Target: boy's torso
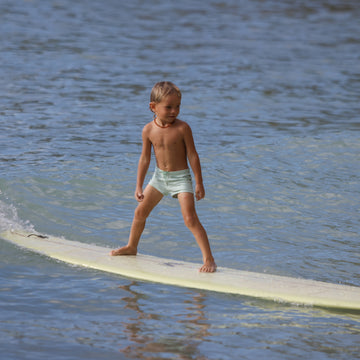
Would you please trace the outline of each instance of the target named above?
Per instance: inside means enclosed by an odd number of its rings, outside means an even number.
[[[185,123],[177,119],[172,125],[166,128],[159,128],[153,123],[148,124],[149,128],[148,135],[149,140],[153,146],[158,168],[165,171],[179,171],[188,168],[185,141],[184,142]]]

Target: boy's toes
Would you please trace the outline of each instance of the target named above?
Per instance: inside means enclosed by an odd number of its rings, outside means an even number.
[[[203,265],[199,270],[200,272],[211,273],[216,271],[216,264],[211,264],[213,265]]]

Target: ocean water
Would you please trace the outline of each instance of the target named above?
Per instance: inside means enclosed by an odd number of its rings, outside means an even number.
[[[148,108],[150,89],[157,80],[173,80],[184,92],[180,117],[191,125],[202,165],[207,198],[197,203],[198,213],[208,233],[218,266],[360,286],[359,218],[360,130],[360,6],[357,0],[305,0],[141,1],[0,0],[0,230],[22,228],[112,248],[126,243],[136,202],[133,195],[141,146],[141,128],[153,117]],[[360,313],[337,311],[142,282],[58,262],[0,241],[0,342],[2,359],[263,359],[360,359]],[[201,255],[189,231],[184,227],[177,201],[166,197],[150,216],[139,249],[142,253],[200,263]]]

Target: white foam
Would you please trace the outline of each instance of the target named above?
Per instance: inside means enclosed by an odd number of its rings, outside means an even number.
[[[29,231],[33,231],[34,227],[29,220],[24,221],[19,218],[16,207],[12,204],[8,204],[0,200],[0,231],[12,230],[25,229]]]

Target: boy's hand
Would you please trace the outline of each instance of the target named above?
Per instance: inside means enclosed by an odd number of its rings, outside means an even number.
[[[135,192],[135,197],[138,202],[142,202],[144,198],[144,196],[142,188],[137,189],[139,188],[137,188]]]
[[[205,196],[205,190],[203,185],[201,184],[197,184],[195,188],[195,196],[197,201],[198,201],[204,198]]]

